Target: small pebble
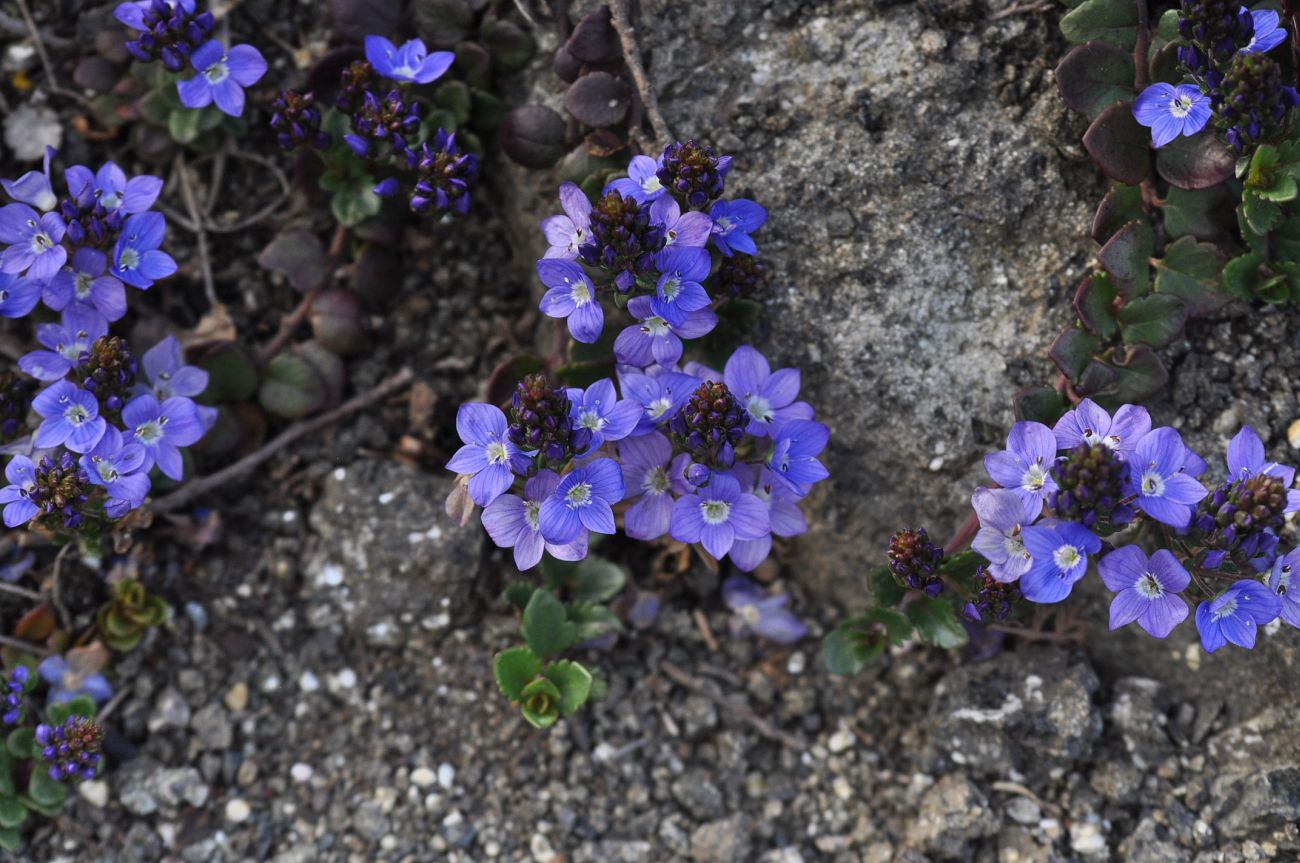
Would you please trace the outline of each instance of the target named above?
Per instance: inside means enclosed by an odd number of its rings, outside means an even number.
[[[249,696],[249,690],[248,685],[241,681],[236,683],[228,690],[223,699],[226,706],[229,710],[236,713],[241,712],[247,707]]]
[[[1289,425],[1287,432],[1287,437],[1289,445],[1294,449],[1300,450],[1300,419],[1297,419]]]
[[[427,767],[419,767],[412,771],[410,775],[410,781],[415,785],[423,789],[429,788],[436,782],[438,778],[432,770]]]
[[[290,773],[293,780],[298,783],[305,783],[311,780],[314,775],[314,770],[310,765],[300,762],[294,764],[291,768]]]
[[[320,682],[318,677],[313,673],[309,671],[304,671],[299,680],[299,685],[302,691],[309,693],[318,691],[320,687]]]
[[[102,808],[108,803],[109,789],[105,781],[96,779],[83,782],[77,786],[78,792],[81,797],[96,808]]]
[[[446,790],[452,789],[456,773],[455,768],[449,763],[444,762],[438,767],[437,778],[438,783]]]
[[[247,820],[251,814],[251,807],[243,798],[233,798],[226,803],[225,810],[225,818],[232,823],[241,823]]]

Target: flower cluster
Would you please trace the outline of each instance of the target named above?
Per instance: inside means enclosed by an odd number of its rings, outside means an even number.
[[[239,44],[228,49],[217,40],[210,38],[215,19],[211,12],[197,13],[195,0],[127,0],[116,7],[114,14],[119,21],[137,32],[137,37],[126,42],[126,50],[138,60],[148,63],[159,59],[171,73],[194,72],[193,76],[177,82],[179,98],[187,108],[200,109],[215,103],[219,110],[230,116],[242,116],[245,103],[245,89],[259,81],[267,70],[267,63],[254,46]]]
[[[1266,461],[1263,444],[1254,430],[1244,426],[1227,447],[1228,478],[1212,493],[1201,481],[1209,467],[1172,428],[1154,428],[1146,409],[1126,404],[1112,415],[1086,399],[1050,428],[1037,422],[1017,422],[1009,436],[1006,449],[985,456],[986,470],[1001,488],[978,488],[971,499],[981,526],[972,547],[988,561],[986,575],[996,583],[1015,586],[1032,603],[1056,603],[1066,598],[1097,556],[1101,579],[1114,594],[1110,623],[1112,630],[1134,621],[1154,637],[1164,638],[1189,615],[1189,603],[1196,603],[1196,623],[1205,649],[1212,652],[1227,643],[1252,648],[1257,627],[1279,617],[1293,625],[1300,624],[1300,607],[1287,593],[1293,567],[1300,562],[1300,552],[1278,553],[1278,532],[1285,514],[1300,510],[1300,492],[1291,488],[1296,470]]]
[[[59,725],[39,724],[35,731],[35,741],[41,748],[41,757],[48,765],[48,775],[53,781],[71,780],[86,780],[94,778],[102,756],[101,752],[104,734],[103,728],[95,720],[76,715],[72,715]]]
[[[1180,136],[1197,134],[1213,119],[1231,147],[1240,154],[1283,129],[1289,110],[1300,103],[1296,89],[1283,84],[1280,66],[1267,53],[1288,39],[1277,11],[1266,9],[1249,11],[1232,0],[1182,0],[1178,22],[1179,34],[1186,43],[1177,49],[1184,80],[1178,84],[1160,82],[1150,85],[1138,97],[1133,106],[1134,115],[1141,124],[1151,128],[1154,147],[1162,147]]]
[[[383,36],[366,36],[364,60],[355,61],[343,70],[335,106],[346,117],[351,128],[341,136],[349,152],[364,165],[367,175],[383,176],[372,189],[376,195],[386,198],[406,193],[411,211],[420,214],[439,212],[465,215],[471,204],[470,190],[478,177],[478,156],[462,151],[453,132],[438,128],[429,140],[422,118],[426,104],[417,88],[432,83],[445,74],[456,58],[452,51],[428,52],[422,40],[412,39],[399,47]],[[271,125],[282,148],[322,150],[332,145],[330,136],[320,130],[321,118],[313,93],[285,90],[276,97]]]
[[[35,519],[51,529],[79,529],[88,518],[118,518],[142,504],[150,488],[149,471],[153,466],[177,481],[184,475],[179,448],[197,442],[216,415],[190,400],[206,387],[207,372],[184,366],[176,339],[167,339],[138,359],[124,339],[109,333],[109,326],[127,314],[126,284],[144,291],[176,270],[176,262],[161,249],[165,228],[164,216],[151,210],[163,183],[151,175],[129,178],[111,161],[96,171],[76,164],[65,171],[66,196],[60,198],[54,191],[50,165],[56,153],[49,149],[43,169],[2,185],[14,202],[0,208],[0,300],[0,313],[13,319],[29,315],[40,302],[59,313],[58,321],[36,325],[40,347],[19,358],[18,366],[25,377],[9,372],[0,388],[4,439],[14,441],[0,494],[5,526],[13,528]],[[29,407],[41,420],[34,429],[28,426]]]
[[[549,247],[536,270],[548,289],[540,308],[548,316],[567,319],[569,331],[578,342],[595,343],[604,328],[603,296],[609,296],[638,321],[620,332],[615,343],[615,359],[625,365],[671,367],[682,355],[682,341],[711,333],[718,323],[713,296],[736,296],[754,289],[763,272],[752,235],[766,222],[766,210],[749,199],[720,199],[731,164],[730,156],[717,156],[710,147],[680,141],[669,145],[658,159],[635,155],[629,165],[627,177],[611,181],[594,205],[576,184],[566,182],[558,192],[563,213],[545,219],[541,226]],[[715,283],[712,297],[705,283]]]

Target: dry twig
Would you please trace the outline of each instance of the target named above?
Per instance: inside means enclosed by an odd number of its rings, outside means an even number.
[[[642,60],[635,33],[635,29],[630,20],[627,0],[611,0],[608,4],[611,12],[613,24],[619,36],[623,50],[624,58],[635,84],[657,140],[655,149],[661,149],[673,139],[668,126],[660,112],[656,95],[648,79]]]

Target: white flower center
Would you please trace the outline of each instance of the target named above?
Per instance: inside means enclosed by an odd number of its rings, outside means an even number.
[[[79,426],[89,419],[89,412],[82,406],[78,404],[73,404],[65,409],[64,414],[65,418],[75,426]]]
[[[664,416],[672,407],[672,403],[670,397],[663,396],[652,401],[646,408],[648,415],[653,419],[657,420]]]
[[[591,487],[589,483],[584,482],[576,485],[567,492],[565,496],[570,508],[575,508],[589,505],[592,498],[591,491]]]
[[[668,302],[673,302],[681,292],[682,288],[682,283],[680,277],[674,275],[665,282],[662,289],[664,297]]]
[[[31,250],[38,255],[42,254],[53,246],[54,244],[50,236],[44,232],[38,232],[31,238]]]
[[[566,278],[565,283],[569,286],[571,298],[577,306],[583,306],[591,301],[591,292],[584,280],[573,281],[573,280]]]
[[[131,247],[127,247],[121,253],[119,257],[119,268],[123,270],[132,270],[138,268],[140,261],[140,253],[135,249]]]
[[[594,409],[589,409],[581,412],[579,416],[579,425],[584,428],[594,431],[599,431],[603,429],[608,421],[603,417]]]
[[[706,524],[713,525],[721,524],[727,521],[730,509],[730,503],[720,500],[708,500],[700,504],[701,513]]]
[[[486,456],[490,464],[502,464],[507,462],[509,457],[508,449],[503,441],[494,441],[485,447]]]
[[[160,418],[143,423],[135,428],[134,437],[142,444],[147,446],[155,443],[163,437],[163,420]]]
[[[110,211],[115,210],[121,205],[121,197],[115,192],[110,192],[101,195],[99,200],[101,204],[105,209]]]
[[[203,75],[208,81],[210,85],[216,85],[221,83],[229,77],[229,70],[226,62],[228,58],[224,54],[221,59],[213,64],[203,71]]]
[[[771,422],[774,416],[774,412],[769,401],[758,395],[751,395],[746,402],[746,410],[754,419],[760,422],[765,423]]]
[[[1238,606],[1238,599],[1234,597],[1226,602],[1218,609],[1212,612],[1212,616],[1213,620],[1217,621],[1225,617],[1229,617],[1235,614]]]
[[[1188,114],[1193,105],[1193,101],[1190,97],[1182,95],[1175,95],[1170,102],[1170,111],[1173,116],[1180,119],[1185,118]]]
[[[660,190],[664,187],[656,174],[652,174],[642,180],[640,184],[644,192],[651,194]]]
[[[111,462],[95,456],[93,460],[97,470],[102,479],[106,482],[113,482],[119,479],[120,473]]]
[[[1079,563],[1082,558],[1079,549],[1072,545],[1063,545],[1056,549],[1053,553],[1054,560],[1059,569],[1064,572],[1072,569]]]
[[[1141,485],[1142,495],[1150,497],[1162,497],[1165,489],[1165,479],[1157,473],[1149,470],[1143,474]]]
[[[1037,491],[1042,489],[1047,477],[1047,473],[1039,463],[1033,463],[1026,471],[1022,477],[1021,486],[1029,491]]]
[[[1154,575],[1150,572],[1146,572],[1135,582],[1135,588],[1140,595],[1149,600],[1159,598],[1164,592],[1162,587]]]
[[[525,519],[528,526],[534,532],[540,530],[540,514],[541,503],[536,501],[525,500]]]
[[[74,292],[77,298],[83,300],[90,296],[93,279],[91,275],[84,273],[76,273],[74,281]]]
[[[649,469],[646,473],[642,482],[642,488],[645,493],[654,495],[666,493],[670,489],[670,484],[665,467],[660,466]]]
[[[757,625],[761,620],[761,610],[755,605],[746,605],[737,610],[737,614],[744,623],[752,627]]]
[[[670,328],[667,322],[661,317],[656,316],[643,321],[641,326],[641,330],[652,337],[661,337],[670,333]]]
[[[1006,536],[1004,542],[1004,546],[1009,557],[1023,556],[1028,559],[1029,555],[1021,537],[1018,532]]]

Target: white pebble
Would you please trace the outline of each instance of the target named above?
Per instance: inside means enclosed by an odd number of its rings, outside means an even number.
[[[377,500],[382,505],[386,505],[392,502],[395,498],[395,493],[391,492],[384,492],[378,496]]]
[[[226,803],[225,810],[225,818],[232,823],[241,823],[247,820],[251,814],[251,807],[243,798],[233,798]]]
[[[1291,448],[1300,450],[1300,419],[1296,419],[1289,426],[1287,432],[1287,438]]]
[[[828,739],[827,744],[830,751],[834,753],[838,753],[849,749],[854,743],[854,735],[845,729],[841,729],[836,732]]]
[[[410,779],[413,784],[423,789],[431,787],[437,779],[433,771],[427,767],[422,767],[417,768],[411,772]]]
[[[803,650],[797,650],[790,655],[790,659],[786,661],[785,670],[793,674],[803,674],[803,670],[808,667],[808,657],[804,656]]]
[[[320,686],[320,682],[317,676],[310,671],[304,671],[299,679],[299,685],[302,691],[310,693],[319,690]]]
[[[94,807],[102,808],[108,803],[109,789],[107,783],[102,780],[90,780],[81,783],[77,786],[79,795]]]
[[[302,784],[310,781],[314,775],[314,770],[310,765],[300,762],[294,764],[290,769],[291,778],[296,782]]]
[[[355,687],[357,683],[357,675],[351,668],[345,668],[337,674],[337,681],[339,686],[345,689],[350,689]]]
[[[438,782],[444,789],[448,790],[452,789],[456,773],[455,768],[449,763],[444,762],[438,768],[438,772],[437,776]]]

